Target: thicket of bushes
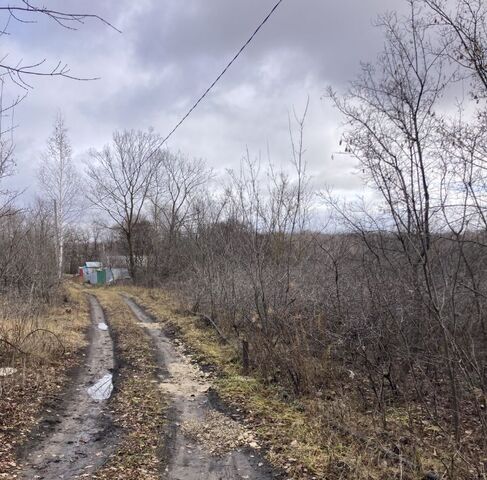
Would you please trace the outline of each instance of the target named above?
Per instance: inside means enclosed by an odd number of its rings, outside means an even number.
[[[341,203],[328,192],[313,193],[306,169],[304,138],[306,111],[291,133],[291,173],[285,174],[270,166],[266,172],[248,157],[238,172],[230,172],[214,194],[215,178],[203,163],[160,149],[160,139],[153,133],[127,131],[114,134],[112,145],[94,153],[87,180],[89,201],[100,210],[110,229],[108,236],[58,228],[45,208],[2,216],[0,232],[0,288],[47,300],[58,281],[59,231],[64,231],[64,262],[73,272],[80,260],[125,256],[135,282],[151,286],[169,286],[182,295],[195,312],[206,314],[232,341],[248,343],[251,367],[269,382],[281,382],[293,396],[319,396],[327,391],[342,392],[355,407],[377,414],[386,430],[390,416],[398,407],[406,411],[411,429],[427,418],[451,443],[451,466],[445,467],[449,478],[458,478],[453,464],[460,463],[477,478],[486,478],[485,453],[487,434],[487,282],[486,257],[487,59],[487,9],[482,0],[458,0],[454,6],[440,0],[409,0],[410,14],[403,19],[391,13],[379,19],[385,35],[385,48],[374,64],[363,64],[361,74],[342,95],[329,89],[328,97],[346,120],[341,143],[345,154],[356,157],[362,173],[376,194],[373,206]],[[445,108],[456,97],[459,84],[470,92],[456,112]],[[316,212],[326,207],[330,217],[325,226],[320,225]]]

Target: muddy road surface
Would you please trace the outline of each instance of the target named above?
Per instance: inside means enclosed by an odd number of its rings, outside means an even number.
[[[111,426],[111,420],[107,407],[107,401],[112,392],[112,377],[114,366],[114,350],[109,328],[105,321],[103,310],[95,297],[90,296],[91,322],[89,336],[90,342],[84,362],[80,367],[71,388],[67,393],[60,407],[44,419],[24,453],[23,460],[23,473],[21,478],[30,480],[35,479],[52,480],[75,478],[80,475],[88,476],[105,462],[116,444],[116,435]]]
[[[211,386],[207,376],[185,355],[183,347],[165,336],[162,324],[153,321],[149,315],[129,297],[124,295],[124,299],[142,326],[149,334],[156,347],[160,369],[160,386],[172,399],[170,410],[170,421],[165,455],[167,464],[163,478],[170,480],[230,480],[243,479],[262,480],[281,478],[280,474],[275,473],[251,446],[259,447],[251,435],[238,423],[213,409],[208,397],[208,391]]]

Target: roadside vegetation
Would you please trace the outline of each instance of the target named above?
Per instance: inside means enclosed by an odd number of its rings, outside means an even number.
[[[267,458],[294,478],[364,479],[487,480],[487,226],[486,207],[487,163],[487,6],[483,0],[405,0],[410,11],[403,17],[391,12],[376,22],[383,33],[384,49],[376,59],[363,65],[344,93],[328,88],[326,97],[340,113],[344,122],[338,155],[352,157],[373,193],[372,201],[345,202],[328,190],[316,190],[306,168],[306,108],[290,117],[290,167],[280,170],[246,154],[239,169],[219,176],[200,160],[164,149],[157,133],[132,130],[116,132],[107,147],[92,152],[83,181],[85,198],[78,197],[80,172],[74,167],[67,129],[61,116],[56,120],[38,176],[43,194],[30,208],[17,208],[15,193],[0,189],[0,422],[1,475],[7,478],[17,470],[15,452],[50,401],[54,406],[85,344],[84,332],[88,323],[82,287],[63,287],[63,273],[75,274],[86,260],[101,260],[105,265],[122,264],[130,271],[131,285],[93,289],[106,310],[115,338],[119,365],[111,405],[122,443],[96,478],[157,478],[163,465],[165,399],[157,386],[155,357],[149,340],[117,294],[124,290],[134,297],[214,374],[214,389],[221,401],[253,429]],[[0,180],[13,171],[13,145],[0,134]],[[79,226],[76,217],[88,203],[93,213],[93,227]]]
[[[44,412],[57,410],[62,401],[64,392],[70,381],[70,374],[74,372],[83,359],[82,351],[87,344],[85,335],[89,324],[89,313],[84,295],[75,290],[68,288],[49,305],[23,305],[15,298],[3,298],[0,310],[0,374],[0,478],[17,478],[20,467],[17,461],[17,453],[31,438],[30,433],[37,425]]]
[[[350,396],[352,388],[345,388],[341,391],[329,390],[320,395],[292,396],[283,386],[255,372],[251,375],[244,375],[239,344],[236,340],[223,340],[219,332],[202,317],[191,313],[174,295],[159,289],[149,289],[141,287],[120,287],[121,291],[126,292],[150,313],[156,321],[161,322],[168,333],[181,341],[195,359],[206,369],[212,372],[212,388],[224,406],[239,416],[256,435],[259,447],[271,463],[285,471],[293,478],[355,478],[359,479],[384,478],[433,478],[434,472],[441,469],[442,461],[449,456],[451,445],[439,434],[435,425],[424,417],[415,438],[411,435],[410,413],[402,406],[390,407],[388,431],[383,430],[381,423],[370,411],[366,412]]]

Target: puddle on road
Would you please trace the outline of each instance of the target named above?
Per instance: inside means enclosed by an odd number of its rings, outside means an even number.
[[[107,400],[112,395],[113,387],[112,374],[109,373],[105,375],[97,382],[92,386],[87,389],[88,393],[93,400],[100,401]]]
[[[72,388],[66,390],[66,395],[56,403],[56,410],[46,415],[46,424],[41,423],[39,431],[34,431],[31,440],[22,457],[22,472],[18,478],[23,480],[42,479],[46,480],[84,478],[93,478],[93,472],[105,463],[115,449],[118,441],[116,430],[112,428],[112,417],[107,404],[110,397],[115,394],[112,375],[115,364],[113,345],[108,324],[104,316],[102,307],[94,296],[89,296],[91,321],[89,338],[90,343],[79,369],[72,379]]]

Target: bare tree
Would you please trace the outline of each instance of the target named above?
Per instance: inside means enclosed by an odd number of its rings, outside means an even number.
[[[443,38],[443,47],[450,60],[460,66],[463,74],[467,73],[474,82],[474,98],[487,97],[487,6],[483,0],[458,0],[453,5],[445,0],[422,0],[423,4],[427,6],[433,14],[433,22],[440,27]]]
[[[375,65],[363,65],[361,76],[353,82],[347,94],[342,98],[329,89],[329,96],[345,118],[348,128],[344,136],[346,151],[358,159],[371,185],[379,191],[391,220],[391,228],[400,244],[409,272],[405,280],[418,297],[416,315],[436,321],[443,336],[444,353],[449,368],[455,428],[459,432],[459,408],[455,362],[451,350],[451,333],[445,323],[443,304],[433,273],[432,246],[432,225],[434,214],[438,206],[433,203],[439,193],[439,175],[436,137],[439,121],[436,114],[437,104],[447,84],[444,72],[443,56],[433,49],[431,28],[427,20],[421,17],[417,1],[410,0],[410,15],[401,21],[393,13],[382,18],[380,22],[385,31],[386,39],[385,48]],[[376,247],[381,252],[379,258],[385,257],[399,272],[402,260],[397,264],[392,251],[390,255],[374,242],[369,242],[377,256]],[[366,232],[359,223],[350,221],[350,225],[367,238]],[[422,337],[424,324],[417,324],[419,330],[412,333],[413,338]],[[375,231],[388,230],[384,224],[375,223]],[[382,399],[378,397],[382,409]],[[385,278],[383,270],[380,275]]]
[[[448,82],[446,78],[442,54],[432,52],[431,31],[426,21],[419,16],[417,1],[410,0],[411,16],[403,22],[394,14],[389,14],[379,20],[384,29],[387,43],[384,51],[379,58],[377,65],[364,64],[360,78],[353,82],[347,95],[341,98],[330,89],[328,93],[335,105],[345,117],[349,127],[344,138],[347,152],[359,159],[370,182],[380,191],[389,207],[395,226],[399,231],[414,232],[419,244],[410,244],[408,248],[415,250],[418,256],[424,257],[430,245],[432,200],[435,194],[432,179],[436,172],[436,132],[438,125],[435,109]]]
[[[9,109],[3,109],[4,85],[4,81],[0,78],[0,182],[11,175],[15,164],[14,159],[13,127],[12,123],[13,115],[13,109],[12,105]],[[12,206],[16,197],[16,193],[0,187],[0,217],[12,213],[13,209]],[[5,122],[7,115],[6,110],[10,110],[10,122],[5,126]]]
[[[92,205],[106,214],[123,233],[127,246],[129,272],[134,280],[137,275],[137,261],[134,245],[134,234],[153,186],[158,165],[161,159],[162,153],[159,149],[160,143],[159,137],[152,132],[132,131],[114,132],[111,146],[106,146],[103,150],[91,152],[91,161],[88,166],[87,174],[90,182],[88,193],[88,198]]]
[[[440,2],[409,0],[410,14],[401,20],[392,14],[380,19],[386,35],[385,49],[375,64],[364,65],[361,76],[353,82],[347,94],[340,96],[330,90],[328,94],[346,120],[345,151],[356,158],[370,183],[381,195],[385,214],[380,218],[364,209],[361,221],[348,210],[329,202],[364,243],[372,259],[363,258],[372,313],[369,328],[376,331],[376,339],[381,339],[374,347],[381,355],[362,354],[365,363],[380,372],[387,371],[387,380],[394,389],[394,377],[400,371],[412,373],[418,368],[428,373],[432,365],[448,379],[454,445],[459,449],[462,430],[462,398],[468,390],[472,399],[474,389],[486,389],[481,372],[486,358],[481,343],[482,320],[467,313],[470,307],[458,290],[468,288],[477,306],[479,281],[473,267],[472,249],[466,254],[466,242],[470,241],[470,225],[474,228],[483,222],[473,221],[472,212],[481,218],[484,207],[483,195],[476,195],[485,185],[482,168],[471,169],[476,151],[478,160],[485,142],[483,129],[466,129],[463,118],[456,119],[457,131],[450,129],[450,120],[441,114],[440,101],[457,77],[458,49],[438,33],[437,26],[420,8],[426,3],[439,8]],[[391,301],[386,287],[394,283],[390,275],[397,275],[407,289],[402,296],[401,307]],[[380,407],[384,411],[383,380],[369,376]],[[475,72],[482,67],[481,54],[462,66]],[[482,7],[482,2],[460,0],[459,9]],[[438,341],[434,346],[423,340],[433,332]],[[384,336],[384,332],[400,331],[400,337]],[[426,374],[425,380],[436,391],[436,386]],[[420,348],[428,349],[427,355],[417,353]],[[486,29],[484,20],[478,30]],[[420,383],[413,373],[416,386]],[[469,22],[462,16],[460,22]]]
[[[164,264],[159,268],[159,259],[156,255],[156,261],[154,266],[156,270],[162,269],[161,273],[165,275],[170,274],[181,260],[180,256],[175,255],[175,250],[178,238],[183,230],[191,227],[194,212],[193,208],[201,193],[212,177],[212,173],[202,160],[191,160],[185,157],[180,153],[176,155],[166,151],[162,156],[157,168],[154,185],[149,197],[152,209],[153,220],[157,233],[162,244],[158,246],[158,250],[164,252]]]
[[[87,20],[96,20],[118,31],[115,27],[106,20],[96,14],[71,12],[70,11],[53,9],[44,6],[38,7],[28,0],[19,0],[5,5],[0,5],[0,11],[2,26],[0,30],[0,36],[10,35],[10,25],[14,22],[28,25],[34,23],[43,18],[50,20],[60,27],[70,30],[75,30],[83,25]],[[11,61],[7,53],[0,60],[0,78],[4,81],[8,80],[21,89],[25,94],[17,96],[7,108],[11,108],[20,102],[26,94],[32,87],[29,78],[38,77],[60,77],[77,80],[92,80],[96,77],[85,77],[71,73],[69,66],[60,61],[49,66],[46,59],[36,60],[27,62],[22,59]]]
[[[13,120],[15,108],[26,96],[33,87],[31,80],[36,77],[60,77],[75,80],[95,80],[97,77],[87,77],[73,74],[68,65],[59,61],[50,66],[46,58],[38,60],[25,61],[24,59],[12,59],[7,52],[3,52],[0,61],[0,180],[4,177],[11,174],[14,166],[13,155],[14,144],[13,139],[13,132],[16,127]],[[86,21],[96,20],[118,31],[114,26],[101,17],[95,14],[53,9],[43,6],[37,6],[28,0],[17,0],[7,4],[0,5],[0,38],[13,34],[10,30],[11,24],[16,22],[21,24],[28,25],[35,23],[42,19],[47,19],[59,26],[68,30],[75,30],[84,25]],[[19,193],[0,189],[0,196],[3,197],[0,206],[0,215],[14,212],[13,204]],[[8,98],[4,93],[7,86],[14,87]],[[10,116],[10,125],[5,129],[5,120],[6,116]]]
[[[0,219],[0,292],[13,294],[29,300],[29,303],[39,299],[43,302],[50,301],[55,295],[59,286],[56,264],[56,252],[50,206],[40,199],[31,208],[13,212],[9,215]]]
[[[454,189],[443,186],[444,204],[455,202],[460,217],[462,217],[461,208],[465,209],[463,217],[467,220],[470,228],[481,225],[486,229],[487,225],[484,209],[485,198],[487,139],[487,116],[486,112],[487,92],[487,6],[483,0],[459,0],[453,5],[442,0],[422,0],[429,14],[431,24],[435,25],[440,37],[441,52],[457,70],[457,75],[462,81],[466,79],[470,82],[467,88],[471,98],[459,101],[458,114],[450,118],[441,125],[441,144],[439,150],[442,154],[444,184],[452,186],[456,183],[463,185],[462,194],[455,199],[451,192]],[[452,207],[446,210],[451,215]],[[446,224],[450,222],[445,218]]]
[[[64,118],[62,114],[58,113],[54,125],[53,131],[47,142],[47,148],[43,155],[38,174],[38,180],[44,196],[49,202],[52,209],[56,242],[58,278],[62,279],[64,256],[64,244],[66,233],[66,228],[78,217],[81,210],[80,188],[81,184],[78,173],[72,159],[72,151]]]

